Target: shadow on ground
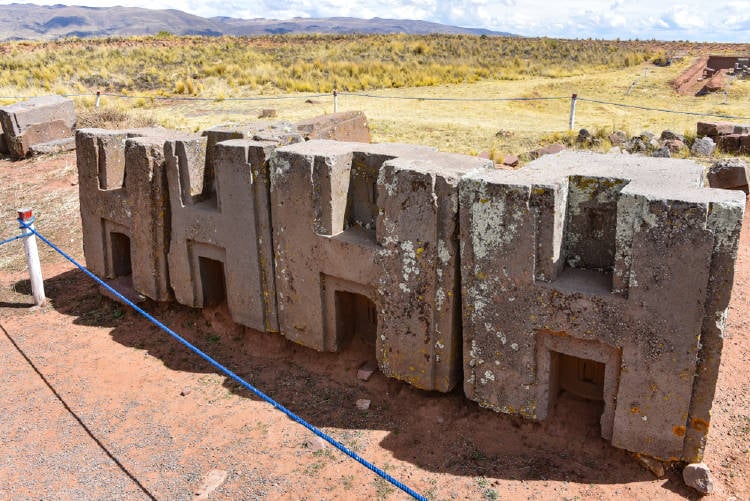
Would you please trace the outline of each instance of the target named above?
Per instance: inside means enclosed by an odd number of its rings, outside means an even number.
[[[357,369],[362,363],[375,360],[374,348],[356,340],[341,353],[319,353],[292,343],[277,334],[262,333],[233,324],[224,308],[219,307],[197,310],[174,304],[163,304],[147,301],[143,308],[203,351],[313,425],[324,428],[385,430],[389,432],[380,444],[397,458],[433,472],[493,479],[533,480],[558,480],[594,484],[641,482],[654,479],[626,452],[615,448],[599,437],[598,416],[601,410],[598,404],[562,394],[552,417],[543,423],[535,423],[482,408],[463,397],[461,387],[448,394],[422,391],[376,372],[368,382],[357,379]],[[54,276],[45,282],[48,299],[58,312],[75,317],[74,324],[109,328],[112,339],[125,346],[145,350],[172,370],[218,374],[218,370],[129,308],[101,296],[97,286],[79,270],[73,270]],[[696,496],[680,480],[678,471],[670,471],[662,487],[686,497]],[[238,383],[226,377],[223,386],[243,398],[257,398]],[[368,399],[372,401],[369,411],[359,411],[354,404],[359,399]],[[28,282],[21,281],[12,286],[19,294],[28,289]],[[0,307],[16,307],[24,303],[10,300]]]

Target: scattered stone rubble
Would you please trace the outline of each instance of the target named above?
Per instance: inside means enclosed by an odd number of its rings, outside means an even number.
[[[157,301],[174,300],[196,308],[225,301],[235,323],[281,336],[319,351],[340,351],[355,335],[373,346],[380,372],[424,389],[446,392],[461,384],[467,397],[497,411],[537,420],[554,419],[554,403],[561,390],[604,402],[600,434],[616,446],[663,460],[700,461],[705,446],[722,347],[724,326],[745,199],[741,192],[704,188],[702,167],[689,161],[565,152],[546,156],[517,171],[496,170],[491,160],[440,152],[421,146],[304,140],[305,130],[283,123],[212,129],[199,136],[156,129],[126,131],[80,130],[77,135],[84,250],[89,267],[101,277],[132,275],[134,289]]]
[[[697,135],[700,137],[707,137],[714,141],[722,152],[732,154],[750,154],[750,125],[743,125],[726,122],[698,122],[697,127]]]
[[[35,98],[6,106],[0,107],[0,123],[2,130],[0,136],[0,153],[10,154],[11,157],[19,159],[35,153],[50,153],[72,149],[75,143],[74,132],[76,117],[72,100],[53,95]]]
[[[711,157],[717,148],[724,154],[750,154],[750,125],[743,125],[726,122],[697,122],[697,136],[689,149],[684,136],[665,129],[658,138],[653,133],[645,131],[638,135],[630,137],[623,131],[615,131],[607,137],[613,147],[613,151],[667,158],[675,156],[683,158],[691,155],[698,157]],[[584,128],[580,130],[575,140],[576,145],[583,148],[594,148],[600,146],[602,141]],[[535,152],[529,155],[532,159],[542,156]]]

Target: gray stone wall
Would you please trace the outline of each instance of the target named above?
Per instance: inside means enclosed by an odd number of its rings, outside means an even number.
[[[693,460],[702,455],[701,442],[707,430],[710,402],[718,368],[722,324],[727,308],[734,259],[744,207],[744,196],[731,191],[703,189],[701,167],[691,162],[613,157],[593,154],[565,153],[535,162],[517,172],[493,171],[465,176],[461,182],[460,220],[462,245],[463,324],[465,395],[494,410],[541,420],[550,416],[562,376],[554,362],[561,354],[604,364],[602,435],[618,447],[660,458]]]
[[[155,300],[175,300],[197,308],[223,299],[236,323],[264,331],[278,331],[290,341],[321,351],[341,351],[356,335],[372,346],[382,373],[424,389],[446,391],[461,384],[467,397],[493,410],[537,420],[554,418],[555,402],[562,390],[602,400],[601,434],[616,446],[662,459],[698,460],[702,455],[709,425],[744,203],[742,192],[704,188],[702,168],[691,161],[564,152],[542,158],[517,171],[496,171],[488,160],[406,145],[307,140],[286,125],[213,130],[203,136],[175,136],[161,131],[80,131],[77,138],[85,255],[91,270],[108,278],[126,270],[113,249],[122,251],[121,235],[129,239],[134,288]]]

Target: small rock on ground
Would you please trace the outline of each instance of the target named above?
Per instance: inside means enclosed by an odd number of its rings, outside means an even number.
[[[704,463],[693,463],[686,466],[683,470],[683,479],[686,485],[694,489],[703,494],[711,494],[714,490],[713,482],[710,470]]]
[[[366,399],[358,399],[356,402],[356,407],[360,410],[368,410],[370,406],[371,402],[370,400]]]
[[[378,368],[377,363],[371,361],[367,361],[362,364],[359,368],[357,374],[358,379],[364,381],[368,381],[370,378]]]
[[[221,485],[226,479],[228,475],[228,472],[224,470],[211,470],[208,474],[199,488],[195,491],[193,499],[208,499],[209,494]]]

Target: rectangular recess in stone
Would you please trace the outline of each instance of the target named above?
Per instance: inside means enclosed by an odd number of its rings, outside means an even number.
[[[221,257],[201,256],[223,262],[227,305],[234,322],[261,331],[278,331],[274,280],[267,163],[277,144],[271,141],[260,142],[247,139],[235,139],[217,143],[212,154],[214,165],[214,184],[208,197],[192,188],[206,179],[206,137],[195,137],[190,139],[168,141],[165,145],[172,217],[169,262],[171,281],[176,300],[188,306],[199,307],[204,306],[203,289],[198,284],[202,283],[200,262],[191,254],[200,249],[220,249]]]
[[[168,200],[161,162],[164,136],[175,132],[147,128],[122,130],[80,129],[76,135],[78,178],[84,253],[88,267],[98,276],[113,278],[122,272],[123,268],[116,270],[115,261],[124,263],[124,257],[113,260],[113,248],[112,233],[117,233],[130,239],[130,261],[134,284],[138,291],[155,300],[166,300],[170,298],[166,268],[166,254],[165,247],[168,236],[164,234],[168,225]],[[126,143],[142,136],[157,136],[146,144],[133,145],[134,151],[127,153]]]
[[[620,191],[628,184],[627,180],[581,176],[570,176],[568,186],[569,190],[564,231],[564,251],[566,267],[593,270],[611,274],[614,265],[616,224],[617,220],[617,205]]]
[[[572,153],[564,153],[533,162],[519,171],[492,171],[464,176],[460,185],[460,214],[465,393],[469,398],[497,411],[539,419],[547,417],[554,392],[553,362],[556,352],[605,364],[603,436],[615,446],[665,460],[700,460],[705,445],[722,345],[721,341],[744,203],[742,193],[702,188],[701,167],[689,161]],[[587,346],[598,346],[619,354],[619,363],[604,361],[606,353],[592,354]],[[561,246],[560,258],[579,257],[563,269],[555,262],[557,241]],[[619,374],[617,388],[607,390],[610,367]],[[581,237],[570,238],[570,231],[583,227],[588,247],[581,247]],[[591,179],[614,180],[609,194],[598,180],[587,189]],[[612,272],[611,289],[607,288],[608,278],[602,271]],[[564,212],[565,229],[555,223]]]

